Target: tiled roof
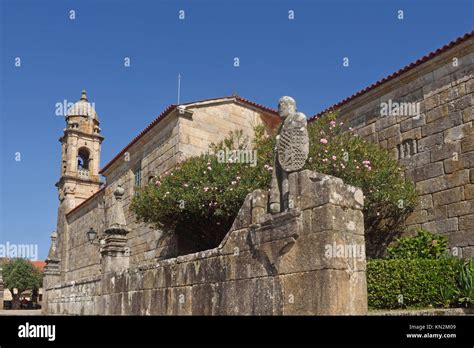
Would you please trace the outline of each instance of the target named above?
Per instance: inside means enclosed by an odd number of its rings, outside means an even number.
[[[314,115],[309,119],[309,123],[316,118],[330,111],[333,111],[338,109],[345,104],[358,97],[395,78],[408,71],[414,68],[446,51],[454,46],[459,44],[465,41],[474,36],[474,30],[453,40],[447,44],[409,64],[388,76],[359,91],[352,95],[337,103]]]
[[[31,261],[31,262],[41,273],[42,271],[43,273],[44,267],[46,264],[46,262],[44,261]]]
[[[169,114],[179,105],[176,104],[171,104],[156,118],[127,145],[98,172],[101,174],[107,170],[116,160],[124,155],[128,149],[147,133],[148,131],[161,121]],[[213,98],[186,103],[180,105],[187,105],[210,101],[216,100],[230,99],[234,99],[252,107],[260,109],[266,112],[273,113],[277,116],[277,111],[270,108],[243,98],[239,96],[226,96],[228,97]]]

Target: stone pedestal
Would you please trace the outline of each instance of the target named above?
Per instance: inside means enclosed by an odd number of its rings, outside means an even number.
[[[53,232],[51,235],[51,243],[47,258],[45,259],[46,264],[44,268],[43,277],[43,290],[42,313],[48,313],[48,299],[49,289],[59,284],[61,280],[60,265],[60,260],[58,256],[57,249],[57,233]]]
[[[127,240],[126,235],[128,231],[109,229],[105,231],[106,236],[104,240],[104,246],[101,250],[102,259],[101,263],[102,269],[103,274],[110,272],[118,272],[129,268],[129,251],[126,246]]]
[[[233,229],[240,230],[239,234],[248,234],[247,243],[250,247],[253,258],[252,263],[257,262],[265,269],[265,274],[273,278],[273,314],[282,315],[363,315],[367,313],[366,259],[365,250],[363,207],[363,194],[361,190],[343,183],[342,179],[306,170],[289,174],[288,180],[288,199],[290,208],[280,213],[272,214],[266,209],[268,196],[263,190],[257,190],[249,195],[234,224]],[[270,306],[258,301],[254,306],[264,308]],[[234,263],[245,262],[237,258]],[[231,240],[231,231],[227,243]],[[244,311],[239,314],[249,314]]]
[[[110,272],[119,272],[129,268],[129,250],[126,245],[127,243],[127,239],[126,235],[130,232],[127,227],[122,205],[122,197],[125,191],[120,185],[114,192],[115,203],[111,208],[109,212],[109,221],[111,222],[109,226],[104,232],[105,236],[101,250],[102,259],[101,264],[103,274]]]
[[[44,269],[43,278],[43,286],[44,288],[48,288],[52,287],[56,285],[60,282],[60,275],[59,260],[55,260],[47,259],[46,261],[46,265]]]
[[[283,261],[278,272],[288,274],[281,277],[284,299],[284,314],[305,314],[328,315],[367,314],[366,260],[365,249],[363,207],[363,194],[360,189],[344,184],[342,179],[306,170],[289,175],[289,202],[301,211],[302,217],[300,228],[301,233],[292,256]],[[296,274],[289,274],[293,269],[303,271],[308,265],[312,264],[313,272]]]

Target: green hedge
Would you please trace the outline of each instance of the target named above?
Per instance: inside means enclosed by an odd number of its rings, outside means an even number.
[[[372,309],[416,308],[431,307],[440,307],[444,305],[446,301],[443,297],[441,289],[451,286],[456,289],[456,281],[461,260],[454,258],[442,258],[440,259],[375,259],[367,262],[368,305]],[[403,303],[399,303],[400,295],[402,295]]]

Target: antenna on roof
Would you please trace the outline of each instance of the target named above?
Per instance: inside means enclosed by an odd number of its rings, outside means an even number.
[[[180,103],[180,93],[181,77],[182,77],[180,73],[178,75],[178,88],[177,101],[177,105],[181,104]]]

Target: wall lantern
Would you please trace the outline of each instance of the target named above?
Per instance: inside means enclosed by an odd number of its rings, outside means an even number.
[[[87,236],[88,239],[91,244],[94,244],[94,241],[97,237],[97,233],[92,227],[86,232]]]

